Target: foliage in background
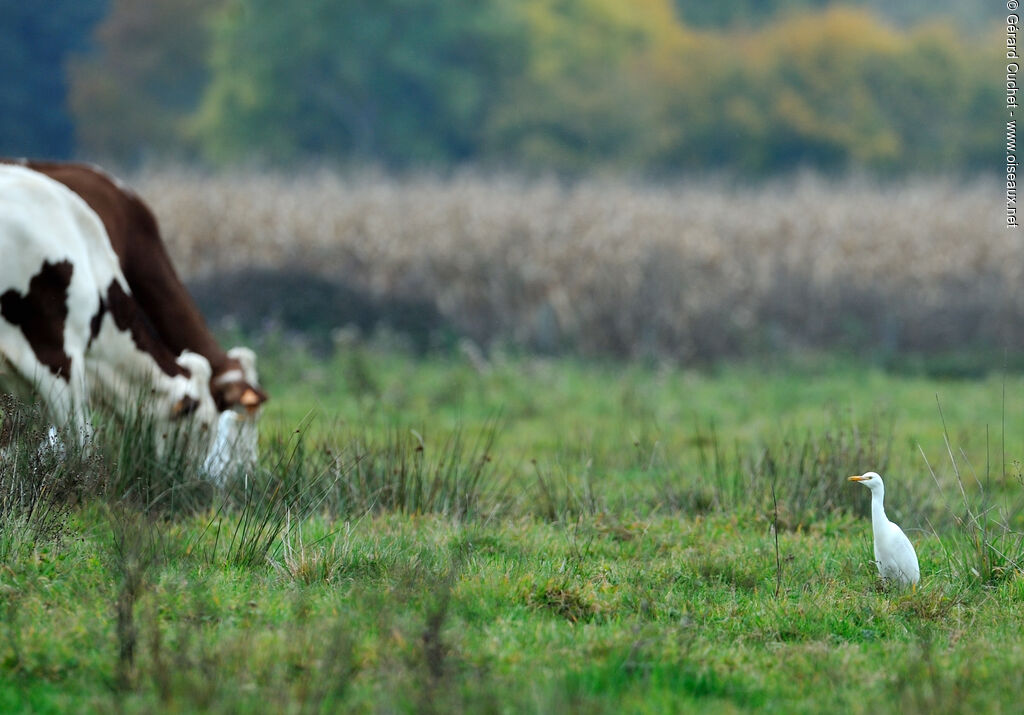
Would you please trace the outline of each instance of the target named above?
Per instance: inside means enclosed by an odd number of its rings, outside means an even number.
[[[890,10],[870,3],[822,3],[817,0],[709,3],[663,0],[548,0],[429,3],[395,0],[341,4],[318,0],[292,8],[261,0],[175,3],[117,0],[95,36],[96,51],[72,62],[72,98],[82,153],[130,163],[150,157],[200,157],[214,164],[376,163],[392,168],[473,164],[570,173],[599,170],[657,173],[723,169],[762,174],[808,165],[828,170],[859,168],[888,172],[981,169],[999,152],[1001,99],[988,69],[999,62],[998,44],[979,26],[980,10],[946,8],[945,14]],[[976,32],[966,33],[947,19],[967,13]]]
[[[613,0],[570,0],[566,2],[532,0],[519,4],[526,22],[527,62],[488,117],[486,151],[481,158],[506,165],[574,171],[602,165],[628,169],[644,166],[660,150],[662,127],[658,126],[650,68],[687,40],[687,32],[675,21],[669,0],[646,0],[624,3]]]
[[[109,13],[94,31],[94,50],[74,56],[69,65],[71,90],[70,101],[76,120],[76,135],[80,152],[125,164],[135,163],[150,157],[196,158],[195,138],[189,122],[209,78],[207,58],[211,46],[207,26],[211,13],[223,4],[222,0],[111,0]]]
[[[211,79],[198,121],[206,155],[217,161],[259,158],[279,162],[327,158],[379,161],[392,165],[462,161],[479,153],[480,131],[508,77],[518,73],[523,61],[523,33],[514,2],[505,0],[426,3],[407,0],[371,0],[341,4],[328,0],[314,0],[298,6],[260,0],[231,3],[217,20]]]
[[[674,61],[661,62],[662,75],[656,81],[662,96],[659,126],[672,133],[654,162],[665,171],[685,168],[729,168],[762,173],[808,165],[829,171],[865,166],[879,171],[932,172],[942,169],[979,170],[995,157],[1000,143],[997,88],[987,81],[988,67],[998,59],[987,44],[980,48],[945,24],[930,24],[910,30],[893,29],[868,12],[838,7],[821,13],[793,15],[756,31],[706,34]]]
[[[684,22],[695,27],[738,28],[758,27],[774,20],[802,12],[839,5],[853,6],[868,9],[887,21],[905,26],[932,22],[938,18],[951,21],[958,27],[976,30],[990,26],[1001,19],[986,0],[904,0],[896,4],[890,0],[847,0],[840,2],[833,0],[718,0],[711,2],[704,0],[673,0]]]
[[[759,174],[806,165],[827,169],[866,167],[878,170],[976,169],[998,150],[998,101],[983,69],[995,54],[940,24],[896,30],[866,11],[840,8],[788,15],[756,29],[694,33],[678,21],[668,0],[626,4],[613,0],[531,1],[512,6],[492,2],[471,13],[455,5],[411,14],[385,4],[361,13],[347,7],[343,19],[325,5],[313,5],[303,14],[253,2],[242,3],[221,17],[212,81],[204,103],[201,128],[209,158],[220,161],[259,157],[287,162],[329,158],[373,160],[392,166],[426,162],[459,163],[466,161],[573,172],[596,168],[670,172],[726,168]],[[408,22],[414,27],[399,44],[389,39]]]
[[[28,156],[66,158],[72,155],[74,147],[74,130],[67,100],[68,85],[63,66],[69,53],[82,50],[87,46],[90,29],[106,10],[108,0],[50,0],[40,3],[17,0],[0,0],[0,64],[4,74],[0,91],[0,156]]]
[[[697,27],[716,27],[720,28],[737,27],[758,27],[784,14],[813,9],[819,9],[834,3],[834,0],[720,0],[716,2],[707,2],[703,0],[672,0],[684,22]]]

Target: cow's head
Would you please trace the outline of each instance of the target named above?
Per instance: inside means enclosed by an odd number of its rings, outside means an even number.
[[[174,387],[171,396],[170,419],[177,420],[188,419],[197,426],[211,429],[216,422],[218,413],[215,402],[209,390],[209,383],[213,372],[207,358],[190,351],[183,351],[175,360],[185,373],[174,378]]]
[[[256,364],[256,355],[251,349],[243,347],[234,347],[228,351],[228,369],[213,378],[210,382],[210,391],[219,411],[231,410],[256,417],[262,405],[269,397],[260,387]]]
[[[205,357],[186,350],[176,360],[179,366],[188,373],[186,393],[175,405],[178,422],[202,433],[196,444],[204,456],[203,469],[210,478],[221,485],[228,476],[241,470],[250,470],[256,465],[258,458],[258,429],[256,417],[258,410],[243,409],[246,405],[241,401],[238,409],[219,410],[210,388],[212,371]],[[254,365],[254,355],[250,361],[244,354],[243,358],[250,369],[245,375],[255,378]]]
[[[198,354],[186,351],[174,359],[177,374],[170,375],[152,366],[145,372],[137,360],[134,365],[114,364],[107,360],[91,360],[93,382],[92,399],[95,404],[101,404],[114,413],[135,414],[154,430],[157,454],[164,454],[169,444],[184,445],[178,439],[184,437],[201,452],[205,450],[216,424],[218,414],[209,389],[209,381],[212,371],[208,361]]]

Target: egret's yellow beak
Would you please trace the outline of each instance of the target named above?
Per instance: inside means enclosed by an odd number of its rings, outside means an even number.
[[[849,482],[850,481],[863,481],[865,480],[864,476],[857,475],[848,477]]]

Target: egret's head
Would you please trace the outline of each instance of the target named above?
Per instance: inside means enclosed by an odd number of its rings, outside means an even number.
[[[849,481],[859,482],[873,491],[874,491],[883,487],[882,480],[879,474],[875,472],[868,472],[862,475],[857,475],[848,477]]]

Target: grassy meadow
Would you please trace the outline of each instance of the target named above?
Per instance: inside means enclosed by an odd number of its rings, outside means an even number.
[[[223,310],[218,327],[247,331],[271,398],[261,422],[261,465],[218,490],[204,482],[184,449],[156,457],[146,425],[102,425],[92,453],[40,451],[47,420],[31,408],[4,402],[6,450],[0,460],[0,712],[910,712],[1016,711],[1024,675],[1024,474],[1024,375],[998,341],[1021,314],[1013,279],[1021,264],[982,219],[988,209],[982,189],[914,186],[885,191],[850,185],[832,201],[822,184],[802,184],[790,204],[779,187],[749,191],[771,219],[750,228],[769,248],[746,236],[728,201],[637,188],[622,201],[623,225],[607,225],[623,187],[438,183],[421,186],[368,178],[366,188],[320,176],[335,192],[253,190],[262,179],[232,183],[170,174],[137,178],[167,229],[171,250],[198,291],[212,272],[239,269],[237,290],[278,294],[245,281],[278,279],[281,308],[319,278],[327,294],[378,312],[377,324],[347,319],[342,303],[303,302],[318,332],[298,336],[282,312]],[[922,581],[912,592],[880,584],[873,563],[868,491],[845,477],[874,468],[886,478],[887,513],[911,536],[921,561]],[[899,200],[933,218],[906,239],[913,256],[898,264],[886,239],[912,227],[858,214],[858,201],[879,203],[896,223]],[[700,337],[743,307],[756,330],[721,324],[748,339],[705,346]],[[897,283],[934,288],[891,293],[897,323],[863,291]],[[701,289],[670,280],[675,264],[712,272]],[[570,253],[583,245],[587,280],[562,280]],[[832,225],[832,248],[805,256],[813,230]],[[855,327],[831,328],[820,311],[852,311]],[[422,339],[401,324],[418,316],[436,320]],[[790,269],[813,280],[807,292],[787,293]],[[847,275],[858,276],[860,293],[828,292]],[[311,192],[329,221],[304,220]],[[947,336],[944,350],[923,351],[927,336]],[[884,281],[865,268],[871,260],[891,273]],[[654,214],[666,221],[659,238],[648,229]],[[250,248],[244,257],[226,250],[234,239]],[[675,241],[688,210],[696,225]],[[957,350],[958,330],[978,340]],[[974,270],[993,278],[975,291]],[[286,267],[305,279],[280,281]],[[338,276],[317,268],[336,261]]]
[[[31,440],[22,444],[20,475],[4,464],[0,710],[8,711],[405,711],[670,712],[682,710],[811,712],[826,709],[922,712],[1014,709],[1024,649],[1018,605],[1023,594],[1019,456],[1024,425],[1021,375],[954,380],[902,376],[839,362],[813,370],[739,365],[712,372],[527,357],[495,359],[486,369],[459,354],[418,359],[388,346],[354,344],[327,359],[276,344],[263,349],[267,386],[275,396],[264,417],[264,460],[258,472],[220,492],[203,486],[191,466],[117,457],[64,462],[63,479],[81,472],[75,497],[57,495]],[[844,478],[874,467],[887,476],[888,515],[903,525],[917,546],[924,578],[914,593],[884,588],[872,565],[868,491]],[[137,484],[164,474],[186,494],[176,500]],[[39,485],[33,501],[13,485]]]

